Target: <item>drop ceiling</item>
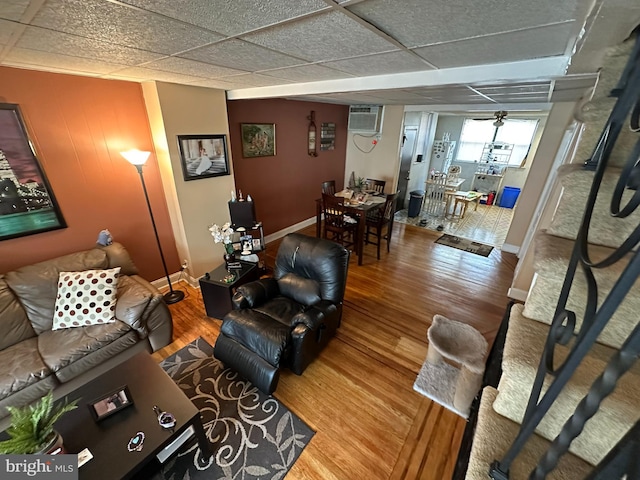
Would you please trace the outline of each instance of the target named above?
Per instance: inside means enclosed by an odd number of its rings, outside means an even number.
[[[139,82],[158,81],[224,89],[229,99],[278,97],[347,104],[370,103],[437,107],[459,105],[475,108],[509,108],[576,100],[593,84],[603,49],[620,41],[640,22],[640,4],[635,0],[508,0],[269,0],[3,0],[0,4],[0,65]]]

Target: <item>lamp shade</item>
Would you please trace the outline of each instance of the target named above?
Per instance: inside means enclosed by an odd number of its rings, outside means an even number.
[[[138,149],[134,149],[126,151],[119,153],[128,161],[134,165],[144,165],[149,157],[151,152],[136,150]]]

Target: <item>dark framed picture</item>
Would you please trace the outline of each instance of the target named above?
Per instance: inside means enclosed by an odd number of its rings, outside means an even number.
[[[241,124],[241,133],[243,157],[247,158],[267,156],[273,156],[276,154],[275,139],[275,124],[252,124]]]
[[[336,123],[321,123],[320,150],[324,151],[335,150]]]
[[[110,392],[88,404],[89,409],[95,421],[99,421],[129,406],[133,405],[133,399],[127,386],[125,385]]]
[[[205,178],[228,175],[230,174],[226,140],[226,135],[178,135],[178,142],[181,158],[181,163],[184,180],[187,181]]]
[[[14,238],[63,228],[67,226],[45,174],[39,163],[33,150],[18,105],[14,104],[0,103],[0,197],[0,240]]]
[[[250,235],[245,235],[240,237],[241,246],[242,254],[248,255],[249,254],[253,251],[253,237]]]

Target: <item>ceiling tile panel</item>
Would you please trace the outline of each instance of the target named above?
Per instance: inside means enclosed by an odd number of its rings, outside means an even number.
[[[223,36],[164,17],[102,0],[48,0],[38,12],[31,24],[101,41],[150,51],[171,54],[210,43],[223,38]]]
[[[498,94],[508,92],[518,93],[519,92],[547,92],[549,88],[549,81],[543,82],[522,84],[510,85],[488,86],[482,86],[474,87],[476,90],[484,94],[489,95]]]
[[[137,79],[139,81],[149,81],[153,80],[176,83],[186,84],[203,79],[202,77],[198,77],[183,75],[176,73],[139,67],[129,67],[118,71],[106,76],[116,78],[120,77]]]
[[[113,64],[98,60],[27,49],[19,48],[13,48],[5,58],[5,62],[9,65],[18,66],[31,66],[32,68],[43,67],[67,71],[71,73],[91,74],[100,75],[112,72],[116,70],[122,69],[124,65]]]
[[[350,18],[338,12],[332,12],[322,14],[293,23],[274,27],[260,32],[243,36],[248,41],[285,53],[312,61],[334,60],[342,58],[398,50],[395,46]]]
[[[198,86],[226,90],[230,90],[253,87],[252,85],[241,83],[237,81],[228,81],[221,79],[201,79],[189,84],[193,86]]]
[[[329,8],[327,4],[321,0],[271,0],[267,2],[263,0],[189,0],[189,9],[183,3],[175,0],[121,0],[125,3],[170,17],[220,33],[231,36],[247,32],[262,27],[314,12]]]
[[[307,82],[345,78],[351,78],[354,76],[337,70],[314,64],[310,65],[307,65],[274,70],[263,72],[265,75],[297,82]]]
[[[305,62],[296,58],[266,49],[256,45],[239,40],[230,40],[185,53],[179,56],[182,57],[236,69],[251,71],[265,70],[280,67],[299,65]]]
[[[400,2],[396,0],[369,0],[347,8],[389,34],[408,47],[422,46],[442,42],[554,23],[573,19],[577,0],[541,0],[534,2],[527,0],[474,0],[471,5],[468,0],[430,0],[426,6],[424,0],[407,0]]]
[[[560,78],[555,81],[554,90],[558,91],[566,89],[573,89],[577,88],[584,89],[590,88],[594,86],[597,79],[597,74],[592,75],[576,76],[571,76]]]
[[[149,52],[103,42],[95,40],[53,31],[36,27],[27,27],[25,31],[16,44],[17,47],[67,55],[73,55],[116,64],[133,65],[158,59],[162,55]]]
[[[145,68],[167,71],[201,77],[214,78],[244,73],[247,73],[241,70],[228,68],[220,66],[178,57],[167,57],[144,65]]]
[[[13,22],[9,21],[1,20],[0,18],[0,45],[4,45],[8,43],[12,35],[16,28],[17,24]]]
[[[248,74],[237,75],[226,77],[222,80],[233,82],[238,82],[246,85],[250,87],[255,87],[277,85],[292,83],[294,81],[284,80],[269,76],[256,73]]]
[[[2,19],[18,21],[21,20],[22,16],[24,13],[30,2],[30,0],[2,0],[0,7],[0,18]]]
[[[432,68],[415,55],[404,51],[396,51],[387,53],[377,54],[323,63],[323,65],[333,68],[358,76],[362,76],[388,74],[427,70]]]
[[[434,45],[415,49],[413,51],[438,67],[443,68],[459,67],[471,64],[477,65],[508,62],[554,56],[563,54],[571,34],[571,24],[566,23],[537,29],[514,32]]]

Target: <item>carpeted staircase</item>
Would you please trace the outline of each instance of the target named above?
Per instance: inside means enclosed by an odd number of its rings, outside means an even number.
[[[584,124],[584,130],[572,164],[563,165],[556,176],[563,190],[550,224],[536,235],[534,262],[536,272],[525,305],[515,305],[511,308],[502,357],[502,375],[496,389],[488,385],[482,392],[477,421],[466,477],[470,480],[487,480],[492,462],[503,459],[518,434],[554,316],[590,192],[596,172],[584,168],[584,162],[591,157],[616,102],[609,94],[616,85],[630,58],[634,59],[635,36],[607,53],[594,96],[577,111],[576,115]],[[613,356],[618,353],[640,320],[640,290],[636,282],[597,338],[514,461],[510,465],[508,479],[516,480],[529,478],[542,457]],[[561,457],[557,467],[545,478],[560,479],[582,479],[588,476],[640,418],[640,363],[636,362],[619,381],[613,393],[606,397],[593,417],[587,421],[581,434],[571,442],[568,453]],[[592,215],[588,232],[589,256],[594,263],[608,257],[640,226],[640,208],[623,220],[610,215],[611,198],[625,163],[636,147],[640,134],[630,130],[628,117],[609,157]],[[598,289],[597,297],[589,290],[587,277],[578,265],[565,308],[576,313],[574,333],[579,331],[584,319],[586,305],[598,308],[616,283],[635,252],[631,252],[609,267],[592,270]],[[574,334],[567,345],[555,344],[553,366],[559,366],[569,354],[576,341]],[[541,388],[541,397],[547,390],[554,376],[546,375]],[[622,196],[622,206],[635,194],[636,190],[626,189]],[[635,61],[640,69],[640,55]],[[631,86],[637,93],[639,86]]]

